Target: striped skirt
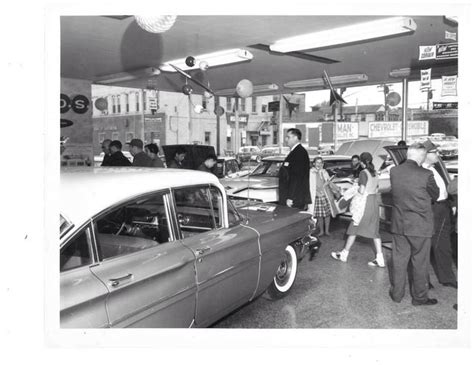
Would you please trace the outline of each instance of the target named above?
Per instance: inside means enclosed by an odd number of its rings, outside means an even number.
[[[326,196],[324,195],[322,196],[315,196],[314,209],[314,213],[313,213],[315,217],[327,217],[331,215],[330,204]]]

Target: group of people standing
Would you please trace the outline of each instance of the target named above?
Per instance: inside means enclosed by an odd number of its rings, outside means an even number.
[[[434,166],[439,161],[436,147],[429,140],[423,144],[416,143],[408,147],[407,160],[401,164],[390,169],[391,190],[393,198],[393,209],[391,221],[391,230],[393,241],[390,279],[391,283],[389,294],[392,300],[399,303],[404,296],[407,277],[409,277],[413,305],[432,305],[437,303],[436,298],[429,298],[428,291],[432,286],[429,276],[430,253],[433,253],[433,267],[441,285],[457,288],[457,280],[452,268],[452,258],[450,234],[451,208],[448,201],[448,191],[455,191],[454,186],[447,186]],[[302,211],[307,210],[317,219],[320,235],[330,235],[329,228],[331,214],[330,203],[324,190],[330,179],[321,157],[316,157],[311,168],[308,153],[301,144],[301,132],[295,128],[287,130],[286,140],[291,151],[281,166],[279,174],[279,203]],[[378,175],[373,164],[373,156],[366,151],[359,156],[353,156],[353,170],[357,183],[355,192],[351,202],[352,221],[347,229],[347,238],[343,250],[331,252],[333,258],[342,262],[346,262],[357,235],[374,240],[375,256],[367,265],[381,268],[386,267],[379,230]]]
[[[122,153],[122,143],[117,140],[112,140],[107,139],[102,142],[101,147],[104,154],[104,158],[101,166],[105,167],[110,166],[130,166],[141,167],[164,168],[166,167],[159,155],[159,148],[157,144],[153,143],[145,145],[141,139],[133,139],[127,143],[130,152],[133,157],[133,162],[130,162],[128,158]],[[182,147],[178,147],[175,152],[172,160],[168,161],[168,168],[182,169],[186,167],[182,164],[186,157],[186,150]],[[217,162],[217,156],[210,153],[196,170],[212,173]]]

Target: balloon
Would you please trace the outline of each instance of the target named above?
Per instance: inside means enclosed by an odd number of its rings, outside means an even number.
[[[214,110],[214,112],[217,116],[221,116],[223,115],[225,111],[223,107],[221,106],[216,106]]]
[[[207,61],[202,61],[199,63],[199,67],[202,71],[206,71],[209,67],[209,65]]]
[[[236,89],[237,94],[242,98],[246,98],[251,96],[253,92],[253,86],[252,82],[246,79],[243,79],[237,84]]]
[[[399,104],[401,100],[401,96],[396,92],[390,92],[387,96],[387,104],[393,107]]]
[[[200,114],[202,113],[204,109],[202,105],[195,105],[194,108],[195,113]]]
[[[186,65],[189,67],[193,67],[195,64],[195,58],[191,56],[188,56],[185,60]]]
[[[135,19],[139,26],[146,31],[152,33],[162,33],[168,30],[172,27],[176,20],[176,16],[172,15],[150,16],[145,16],[135,15]]]
[[[101,98],[96,99],[95,104],[94,102],[96,109],[97,109],[101,111],[106,110],[108,106],[108,104],[107,99],[101,97]]]
[[[204,97],[207,99],[211,99],[213,96],[210,92],[206,91],[204,91]]]
[[[182,89],[183,94],[188,95],[189,95],[193,92],[193,88],[189,85],[188,86],[187,84],[183,86]]]

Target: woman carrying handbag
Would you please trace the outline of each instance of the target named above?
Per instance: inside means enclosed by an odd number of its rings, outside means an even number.
[[[363,170],[360,172],[358,193],[353,197],[350,210],[353,215],[352,220],[347,230],[348,237],[345,246],[343,250],[330,253],[333,258],[342,262],[346,262],[351,248],[354,243],[357,235],[373,239],[376,252],[376,258],[368,263],[371,266],[385,267],[385,263],[382,251],[382,245],[379,230],[379,204],[377,198],[378,178],[372,160],[372,155],[366,151],[360,155],[360,160]]]

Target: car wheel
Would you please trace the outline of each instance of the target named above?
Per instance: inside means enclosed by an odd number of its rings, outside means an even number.
[[[285,255],[282,260],[279,266],[271,284],[267,289],[265,297],[272,300],[279,299],[285,296],[291,289],[295,281],[297,273],[298,262],[297,255],[295,249],[292,245],[288,245],[285,249]]]

